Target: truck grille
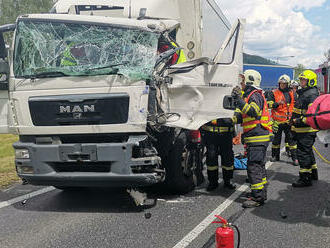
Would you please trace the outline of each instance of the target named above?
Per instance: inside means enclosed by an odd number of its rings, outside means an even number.
[[[35,126],[50,126],[85,125],[119,124],[127,122],[129,109],[129,95],[121,93],[114,93],[110,94],[95,94],[73,95],[51,96],[29,97],[29,105],[32,121]]]
[[[73,162],[55,162],[53,163],[49,163],[50,166],[57,172],[106,172],[110,172],[111,166],[111,162],[85,162],[81,163]]]

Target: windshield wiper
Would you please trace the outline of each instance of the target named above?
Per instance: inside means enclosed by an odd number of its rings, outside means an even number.
[[[51,71],[49,72],[42,72],[30,75],[24,75],[23,78],[31,78],[31,79],[35,78],[39,78],[54,77],[58,77],[69,76],[63,72],[59,71]]]
[[[124,63],[113,64],[107,65],[100,67],[96,67],[87,69],[87,71],[96,70],[105,69],[114,67],[122,65],[124,65],[128,64],[128,62],[124,62]],[[118,69],[117,67],[116,69]]]

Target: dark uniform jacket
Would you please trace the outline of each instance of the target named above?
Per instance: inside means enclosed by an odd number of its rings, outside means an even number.
[[[317,87],[307,87],[301,89],[297,90],[298,98],[294,106],[292,117],[292,119],[298,119],[294,124],[293,131],[295,131],[298,133],[310,132],[314,132],[318,130],[313,129],[308,125],[306,123],[306,119],[304,116],[307,112],[308,108],[314,101],[319,95],[319,93]]]
[[[259,113],[263,110],[264,104],[264,99],[262,95],[258,93],[253,93],[255,94],[252,94],[248,102],[248,103],[251,107],[249,109],[246,114],[251,117],[257,118],[261,115]],[[236,124],[242,124],[243,121],[242,116],[242,110],[246,103],[243,99],[248,98],[247,97],[251,94],[250,93],[256,89],[252,86],[246,86],[245,91],[243,95],[243,98],[238,100],[237,107],[234,114],[233,121]],[[245,133],[244,134],[244,138],[248,137],[257,136],[264,136],[269,135],[270,132],[264,128],[259,124],[255,128]]]

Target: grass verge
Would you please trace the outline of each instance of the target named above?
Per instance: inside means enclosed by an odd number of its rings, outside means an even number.
[[[16,171],[14,161],[14,150],[12,146],[12,144],[18,140],[18,137],[15,135],[4,134],[0,134],[0,189],[3,188],[10,186],[11,184],[20,180],[16,173]]]

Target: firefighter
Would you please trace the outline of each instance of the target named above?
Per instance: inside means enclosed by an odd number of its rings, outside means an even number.
[[[298,159],[297,161],[296,151],[297,147],[293,137],[289,123],[294,105],[294,95],[293,91],[289,87],[290,81],[290,77],[285,74],[279,77],[278,81],[279,87],[269,93],[267,102],[268,106],[271,110],[273,123],[272,129],[274,134],[274,138],[272,144],[272,155],[271,162],[280,161],[280,152],[282,133],[283,131],[285,134],[285,139],[286,147],[288,153],[291,157],[294,165],[298,165]]]
[[[297,144],[297,155],[299,163],[300,168],[299,175],[299,179],[291,185],[294,187],[304,187],[312,185],[312,179],[317,180],[318,178],[317,166],[315,162],[315,159],[312,147],[315,141],[316,135],[317,130],[313,128],[306,124],[306,117],[303,115],[306,114],[308,108],[319,95],[317,87],[317,77],[316,73],[311,70],[305,70],[299,76],[300,83],[301,89],[297,90],[298,98],[295,104],[293,111],[291,122]]]
[[[242,205],[244,208],[257,207],[264,204],[264,203],[267,198],[267,190],[268,182],[267,182],[265,165],[266,161],[266,153],[268,145],[270,141],[271,129],[271,124],[270,115],[268,109],[267,102],[261,89],[260,90],[261,77],[260,73],[254,70],[245,70],[241,84],[244,93],[241,97],[241,90],[238,86],[233,89],[232,94],[236,107],[234,115],[232,119],[234,124],[240,123],[243,128],[243,141],[247,146],[247,170],[251,191],[251,196]]]
[[[215,190],[218,186],[218,172],[219,168],[218,163],[218,156],[221,155],[221,162],[222,172],[224,183],[224,187],[232,190],[237,187],[230,181],[233,177],[234,163],[234,156],[232,140],[234,136],[234,127],[230,118],[220,118],[209,122],[202,126],[201,129],[203,136],[203,140],[207,148],[206,157],[207,172],[209,183],[207,187],[207,191],[211,191]]]

